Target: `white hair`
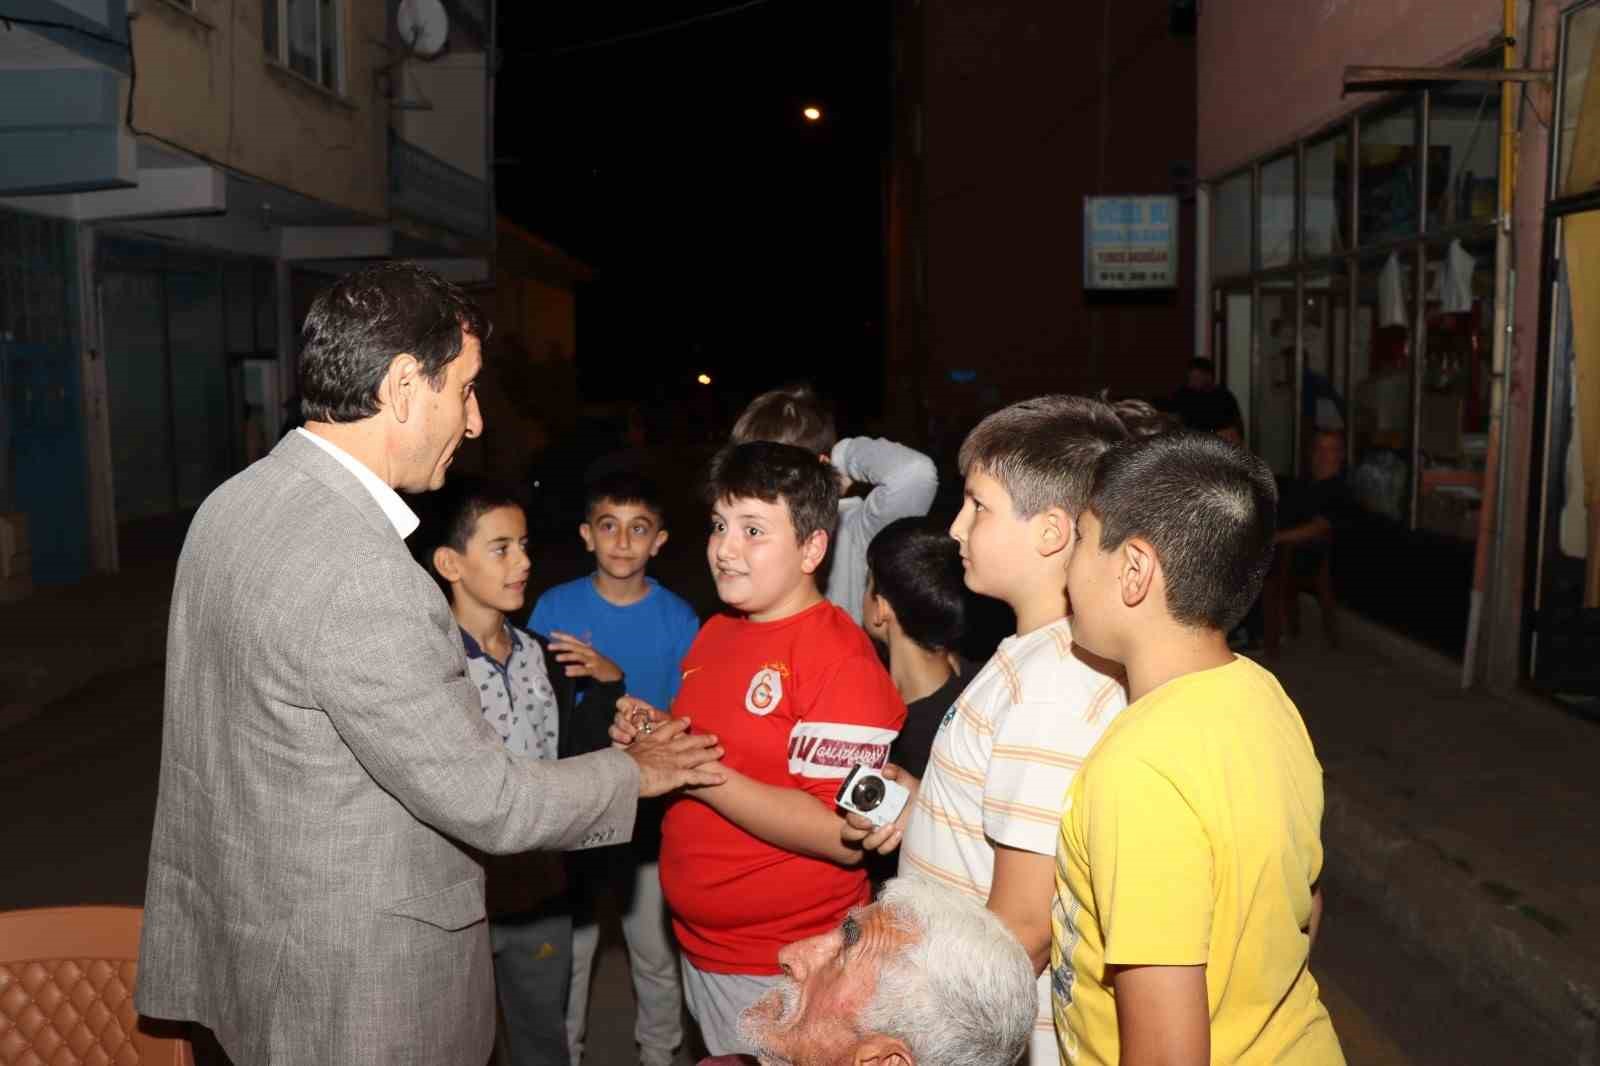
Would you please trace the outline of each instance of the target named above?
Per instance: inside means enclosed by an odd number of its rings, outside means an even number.
[[[980,902],[932,882],[902,876],[886,883],[877,901],[895,923],[914,935],[913,942],[882,962],[874,997],[858,1018],[859,1030],[898,1038],[908,1046],[917,1066],[1009,1066],[1020,1059],[1033,1032],[1038,1006],[1034,969],[1026,952],[1001,921]]]

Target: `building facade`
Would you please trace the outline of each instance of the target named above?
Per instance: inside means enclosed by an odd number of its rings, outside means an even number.
[[[493,9],[489,0],[450,0],[448,46],[425,59],[400,39],[391,0],[5,0],[0,3],[0,363],[8,402],[0,409],[0,511],[25,513],[33,536],[33,576],[40,582],[70,581],[171,551],[195,506],[216,485],[270,448],[293,409],[297,327],[313,295],[333,276],[362,263],[394,257],[421,260],[462,283],[487,284],[493,259],[492,100]]]
[[[1588,260],[1572,252],[1571,221],[1600,172],[1585,170],[1592,148],[1581,111],[1600,13],[1593,4],[1535,0],[1430,0],[1408,5],[1355,5],[1299,0],[1270,5],[1215,0],[1199,17],[1200,172],[1207,239],[1196,306],[1209,327],[1202,339],[1247,414],[1249,443],[1283,478],[1306,474],[1311,437],[1322,429],[1343,431],[1352,515],[1340,526],[1334,566],[1340,598],[1358,611],[1461,660],[1463,683],[1552,679],[1551,668],[1581,637],[1585,588],[1600,586],[1585,558],[1584,507],[1567,504],[1565,492],[1583,449],[1573,444],[1573,339],[1583,315],[1570,281]]]
[[[885,186],[887,368],[886,411],[893,432],[955,440],[981,415],[1007,402],[1043,392],[1111,390],[1156,397],[1175,390],[1194,351],[1193,304],[1195,214],[1193,197],[1195,40],[1177,25],[1171,0],[989,7],[897,0],[894,37],[895,120]],[[1174,196],[1180,199],[1178,285],[1174,289],[1119,293],[1092,293],[1084,287],[1084,198],[1091,195]]]

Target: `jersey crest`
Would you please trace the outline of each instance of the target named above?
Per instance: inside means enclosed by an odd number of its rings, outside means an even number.
[[[781,664],[767,664],[753,676],[747,690],[745,701],[746,708],[749,713],[759,716],[767,715],[777,708],[783,697],[783,679],[788,670]]]

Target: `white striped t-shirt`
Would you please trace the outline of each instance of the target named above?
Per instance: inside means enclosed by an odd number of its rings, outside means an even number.
[[[1127,703],[1122,680],[1101,673],[1073,654],[1069,620],[1062,619],[1040,629],[1004,640],[951,708],[937,731],[926,773],[900,849],[899,874],[930,878],[987,901],[992,881],[995,843],[1043,855],[1055,856],[1062,809],[1071,780],[1108,725]],[[1056,1062],[1048,971],[1040,977],[1040,1014],[1028,1063]]]

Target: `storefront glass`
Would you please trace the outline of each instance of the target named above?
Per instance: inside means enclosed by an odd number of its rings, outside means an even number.
[[[1294,242],[1296,217],[1297,163],[1292,153],[1264,164],[1261,169],[1261,193],[1258,205],[1258,238],[1260,246],[1259,266],[1264,269],[1285,266],[1295,258]]]
[[[1496,213],[1499,169],[1501,89],[1499,83],[1474,81],[1445,85],[1431,91],[1429,114],[1429,186],[1427,228],[1432,233],[1469,223],[1491,223]]]
[[[1332,134],[1308,144],[1305,153],[1306,178],[1305,191],[1306,195],[1303,246],[1305,258],[1312,259],[1341,253],[1349,247],[1349,197],[1348,192],[1349,132],[1342,128]]]
[[[1220,185],[1214,202],[1215,218],[1213,252],[1213,272],[1219,277],[1248,274],[1252,267],[1251,249],[1252,175],[1248,170],[1224,180]]]
[[[1262,283],[1259,290],[1257,335],[1260,339],[1255,367],[1252,412],[1257,431],[1252,438],[1253,450],[1266,461],[1277,476],[1290,478],[1295,472],[1295,369],[1296,305],[1295,284],[1293,278],[1276,278]]]

